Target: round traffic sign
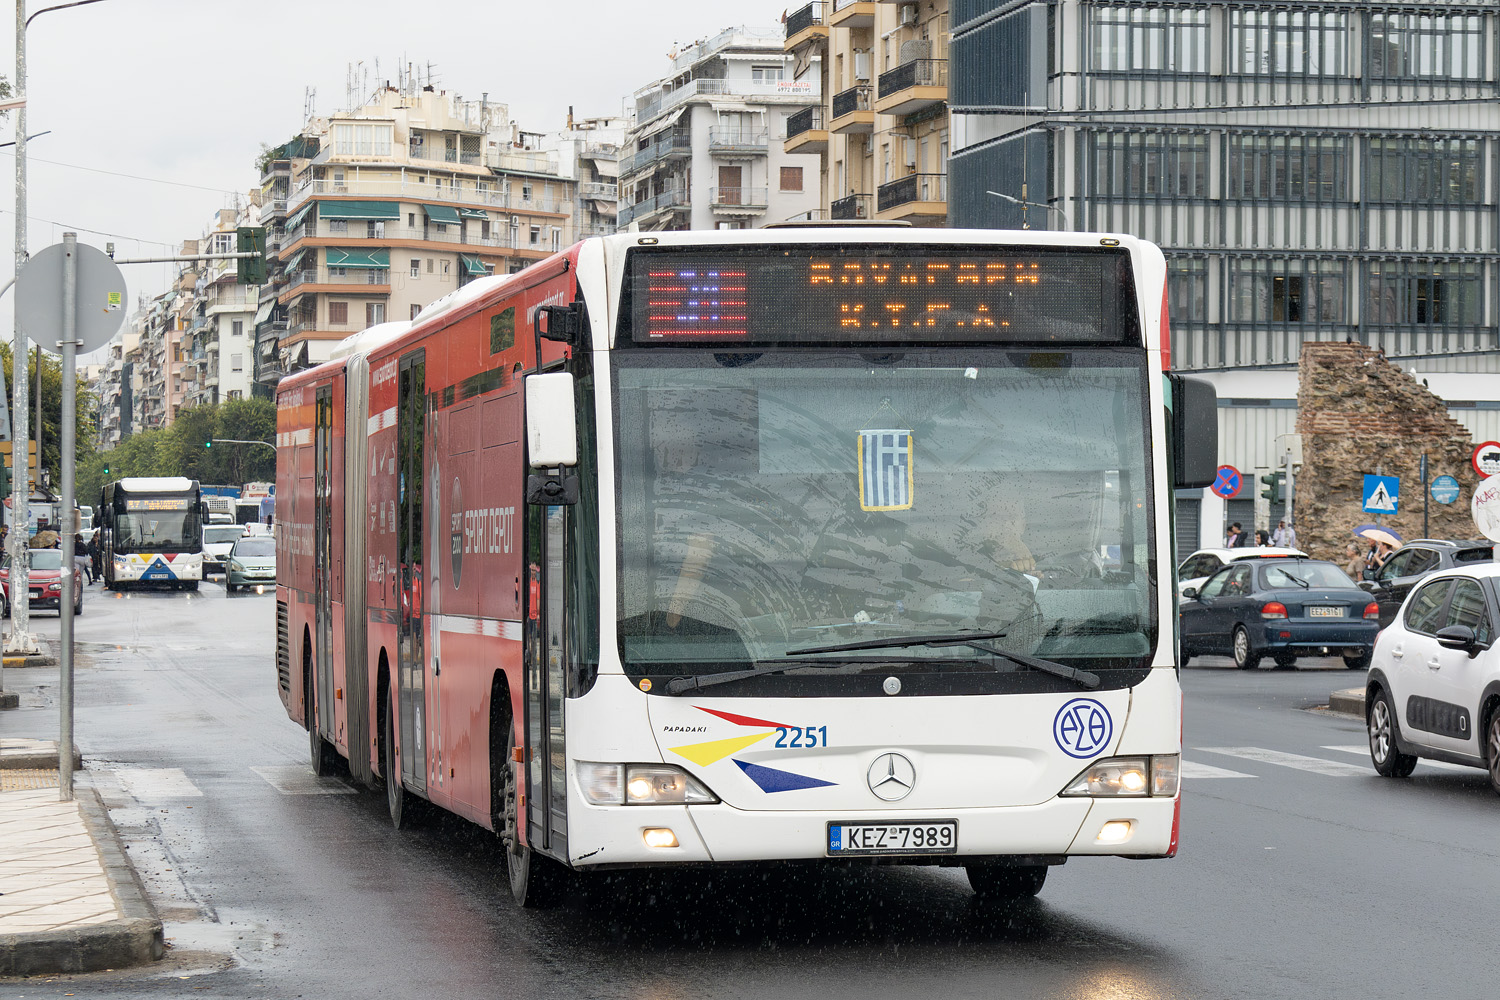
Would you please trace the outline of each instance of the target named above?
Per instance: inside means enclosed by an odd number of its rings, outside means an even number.
[[[121,326],[125,316],[125,281],[117,264],[103,252],[94,247],[76,243],[75,332],[79,353],[86,353],[104,346]],[[18,275],[15,294],[17,316],[29,337],[44,350],[59,354],[63,320],[63,269],[66,252],[66,244],[54,244],[31,256]]]
[[[1436,502],[1447,505],[1454,503],[1460,494],[1461,488],[1459,482],[1453,476],[1442,475],[1434,478],[1430,485],[1430,495]]]
[[[1240,472],[1234,466],[1224,465],[1218,468],[1215,482],[1210,488],[1213,493],[1225,499],[1232,499],[1239,493],[1242,485],[1242,478]]]
[[[1495,475],[1490,477],[1476,487],[1471,503],[1471,512],[1475,525],[1483,536],[1493,541],[1500,542],[1500,475]]]
[[[1482,477],[1488,477],[1500,474],[1500,442],[1492,441],[1486,441],[1476,447],[1472,456],[1472,464],[1476,472]]]

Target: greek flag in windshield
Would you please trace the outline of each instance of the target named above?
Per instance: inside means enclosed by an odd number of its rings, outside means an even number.
[[[913,507],[913,432],[908,429],[869,429],[859,431],[858,459],[861,487],[861,509],[868,511],[907,510]]]

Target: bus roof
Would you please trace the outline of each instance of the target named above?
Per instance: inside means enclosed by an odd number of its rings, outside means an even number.
[[[113,485],[128,492],[177,492],[186,491],[196,488],[196,481],[180,476],[178,477],[131,477],[123,478]]]

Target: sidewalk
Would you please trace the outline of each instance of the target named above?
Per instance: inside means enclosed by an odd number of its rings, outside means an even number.
[[[83,773],[75,773],[75,800],[59,801],[58,751],[56,742],[0,736],[0,976],[96,971],[142,964],[160,958],[164,949],[162,925],[144,894],[105,807]]]

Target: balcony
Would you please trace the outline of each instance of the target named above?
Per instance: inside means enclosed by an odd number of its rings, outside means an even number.
[[[788,15],[785,24],[784,51],[794,52],[805,46],[813,45],[820,46],[825,45],[828,37],[828,27],[826,23],[826,11],[828,4],[824,2],[813,2]]]
[[[578,186],[578,195],[580,199],[590,199],[612,201],[618,201],[618,185],[614,183],[590,182],[580,182]]]
[[[947,101],[947,60],[918,58],[879,75],[878,82],[879,91],[874,110],[881,114],[904,115]]]
[[[757,83],[748,81],[700,78],[696,79],[648,103],[637,106],[636,123],[646,123],[696,96],[727,96],[744,98],[754,103],[767,100],[794,99],[800,102],[820,97],[820,89],[817,80],[785,80]]]
[[[867,194],[851,194],[851,195],[832,201],[830,207],[830,217],[835,220],[844,220],[865,219],[873,217],[872,208],[872,196]]]
[[[829,26],[855,29],[872,27],[875,19],[875,3],[871,0],[833,0],[833,10],[828,19]]]
[[[405,180],[367,180],[357,176],[341,181],[325,179],[311,181],[299,188],[288,201],[289,208],[294,210],[312,196],[333,195],[386,200],[435,201],[504,209],[526,209],[552,213],[571,214],[572,204],[564,198],[545,199],[524,197],[519,190],[521,184],[519,179],[511,179],[509,191],[494,187],[462,184],[453,185]],[[299,236],[293,232],[283,242],[283,246],[294,242]]]
[[[769,146],[769,135],[766,129],[710,128],[708,141],[710,152],[717,153],[763,155],[767,154]]]
[[[867,84],[862,84],[835,94],[832,100],[831,111],[832,119],[829,125],[829,131],[835,134],[868,134],[874,131],[875,113],[871,103],[871,87]]]
[[[882,220],[904,220],[919,223],[947,220],[946,194],[947,174],[921,174],[911,175],[880,185],[877,192],[877,215]]]
[[[797,112],[787,118],[787,137],[784,144],[784,150],[788,153],[822,153],[828,149],[829,134],[825,126],[822,106],[814,106]]]
[[[651,168],[658,162],[691,155],[692,147],[692,139],[691,130],[685,127],[672,129],[656,138],[654,142],[621,160],[620,169],[621,176],[642,171]]]
[[[631,205],[620,205],[617,226],[622,230],[632,221],[637,222],[665,211],[691,208],[688,193],[682,190],[669,190]]]
[[[757,214],[765,210],[768,200],[768,188],[737,187],[714,187],[709,190],[711,210],[718,214]]]

